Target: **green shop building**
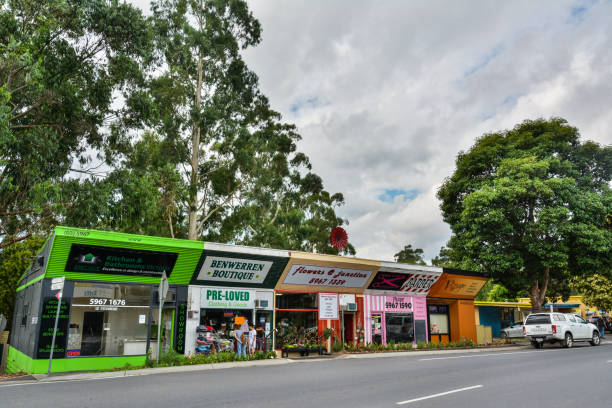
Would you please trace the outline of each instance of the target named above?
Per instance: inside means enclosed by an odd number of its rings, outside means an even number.
[[[128,365],[144,365],[148,349],[154,358],[158,352],[174,351],[184,355],[186,338],[188,286],[201,260],[204,242],[61,227],[56,228],[18,284],[7,368],[8,372],[46,373],[52,358],[51,372],[106,369]],[[168,278],[169,289],[163,305],[160,322],[158,293],[160,281],[164,272]],[[57,323],[54,346],[51,350],[56,319]],[[158,329],[161,333],[158,351]]]

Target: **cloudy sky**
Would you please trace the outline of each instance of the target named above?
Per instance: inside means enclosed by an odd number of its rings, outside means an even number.
[[[249,5],[263,27],[263,43],[245,52],[246,63],[259,75],[261,88],[286,121],[296,124],[303,138],[298,148],[307,154],[330,192],[343,192],[347,204],[338,213],[350,222],[346,228],[358,256],[388,260],[407,243],[423,248],[429,261],[449,239],[450,229],[442,220],[435,193],[444,178],[452,174],[457,153],[470,148],[475,138],[487,132],[511,128],[526,118],[562,116],[579,129],[583,138],[610,145],[612,136],[612,1],[510,1],[342,1],[252,0]]]

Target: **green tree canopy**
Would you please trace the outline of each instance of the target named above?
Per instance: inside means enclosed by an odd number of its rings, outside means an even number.
[[[431,260],[432,265],[440,267],[444,266],[449,267],[454,267],[455,263],[453,251],[449,248],[444,246],[440,248],[439,254]]]
[[[148,234],[337,253],[328,242],[329,230],[347,222],[336,215],[335,209],[344,203],[343,195],[326,192],[320,177],[313,173],[307,157],[297,151],[298,133],[293,125],[282,122],[258,88],[258,78],[242,61],[241,50],[259,43],[262,29],[243,0],[162,0],[153,2],[151,19],[144,18],[138,9],[117,0],[43,0],[39,2],[0,0],[1,41],[0,82],[0,249],[38,232],[45,233],[58,224]],[[351,245],[343,252],[355,253]]]
[[[405,263],[412,264],[426,265],[426,264],[422,257],[423,257],[424,251],[420,248],[412,248],[412,244],[407,244],[402,250],[395,254],[394,253],[394,258],[395,262]]]
[[[335,209],[344,203],[343,195],[326,192],[320,177],[313,173],[308,158],[297,150],[296,143],[301,138],[293,125],[282,122],[280,114],[270,108],[267,98],[260,92],[257,77],[246,65],[240,53],[241,49],[257,45],[261,37],[261,28],[244,1],[190,0],[159,0],[152,4],[157,70],[149,80],[151,97],[141,106],[148,106],[154,119],[151,126],[157,137],[157,148],[167,163],[154,169],[147,162],[130,160],[125,163],[125,171],[145,175],[164,192],[161,197],[164,218],[176,235],[196,239],[337,253],[329,243],[329,230],[347,222],[336,216]],[[343,252],[354,253],[354,248],[350,246]]]
[[[128,107],[119,108],[112,103],[120,96],[130,101],[132,90],[142,82],[141,66],[146,65],[151,51],[151,29],[138,9],[117,0],[39,0],[0,0],[0,249],[66,220],[67,213],[77,207],[94,226],[97,215],[93,212],[87,212],[83,205],[97,190],[97,181],[78,178],[72,169],[85,174],[92,155],[99,153],[111,163],[111,157],[104,157],[105,148],[124,137],[130,127],[139,126],[138,117],[128,114]]]
[[[577,277],[572,279],[570,284],[573,289],[582,296],[582,300],[585,305],[595,307],[603,311],[612,311],[612,279],[609,277],[598,273],[585,277]]]
[[[4,314],[8,321],[7,330],[10,330],[13,313],[14,302],[16,294],[17,284],[20,278],[32,263],[35,256],[41,248],[45,240],[38,237],[30,237],[0,251],[0,314]]]
[[[580,143],[578,130],[562,119],[556,119],[526,121],[509,131],[487,134],[479,138],[471,149],[458,155],[455,173],[445,181],[438,192],[444,220],[450,224],[453,234],[448,245],[461,260],[463,267],[483,271],[514,294],[522,290],[528,292],[535,310],[545,303],[547,293],[565,298],[570,295],[569,276],[587,276],[596,271],[611,272],[612,235],[606,224],[606,215],[612,207],[612,194],[609,186],[612,172],[612,148],[600,146],[593,142]]]

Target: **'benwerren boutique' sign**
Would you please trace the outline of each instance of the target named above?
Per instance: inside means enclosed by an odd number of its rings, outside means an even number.
[[[323,286],[345,288],[363,288],[367,283],[374,271],[319,266],[294,264],[284,279],[283,284],[292,285],[319,286]]]
[[[254,283],[263,283],[273,263],[274,262],[255,260],[207,256],[196,280],[227,282]]]
[[[210,308],[237,309],[255,309],[255,291],[249,290],[208,287],[201,289],[201,308],[205,309]]]

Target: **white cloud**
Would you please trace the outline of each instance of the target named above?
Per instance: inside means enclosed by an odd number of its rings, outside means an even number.
[[[528,118],[561,116],[580,129],[583,138],[612,144],[612,46],[612,3],[608,1],[576,1],[566,0],[494,2],[490,1],[433,2],[428,0],[371,2],[359,0],[325,2],[269,0],[248,2],[263,28],[263,41],[259,46],[244,53],[248,64],[260,77],[261,89],[287,121],[295,123],[303,137],[298,147],[307,154],[330,192],[343,191],[347,203],[339,213],[349,219],[349,238],[356,246],[359,256],[388,260],[407,243],[424,249],[427,259],[433,258],[449,236],[449,227],[442,222],[435,190],[453,172],[456,153],[469,148],[482,133],[510,128]],[[417,190],[421,194],[409,201],[398,195],[392,203],[379,201],[382,190]]]

